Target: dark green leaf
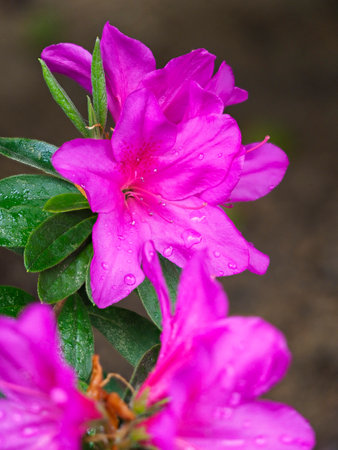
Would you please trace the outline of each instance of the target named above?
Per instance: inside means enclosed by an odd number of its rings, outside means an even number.
[[[11,247],[24,247],[26,244],[30,234],[43,220],[44,220],[51,215],[37,207],[23,206],[17,206],[8,210],[0,207],[0,246]]]
[[[89,237],[97,217],[92,215],[91,211],[81,211],[56,214],[45,221],[31,233],[26,246],[24,256],[24,261],[27,271],[32,272],[42,271],[51,267],[59,263],[80,246]]]
[[[156,345],[149,349],[142,357],[138,364],[135,368],[129,383],[135,388],[136,392],[144,382],[151,371],[154,367],[157,361],[159,353],[161,347],[160,344],[156,344]],[[131,393],[129,389],[127,389],[125,395],[125,401],[130,401]]]
[[[102,309],[89,305],[88,310],[91,322],[108,340],[123,357],[134,366],[138,364],[139,361],[147,350],[159,342],[159,331],[151,322],[132,311],[114,306]]]
[[[46,143],[41,141],[23,138],[0,138],[0,154],[25,164],[44,171],[53,175],[59,176],[53,167],[51,161],[52,156],[57,149],[54,145]]]
[[[138,286],[137,290],[144,306],[149,316],[157,326],[161,329],[162,318],[158,298],[154,288],[150,281],[146,278],[141,285]],[[180,268],[171,262],[167,259],[159,255],[162,268],[164,276],[166,280],[170,296],[171,302],[173,309],[176,303],[177,289],[180,273]]]
[[[95,306],[94,300],[93,300],[91,288],[90,283],[91,280],[90,275],[90,271],[91,261],[90,261],[87,267],[86,278],[85,283],[85,287],[87,296],[91,303]]]
[[[74,125],[83,136],[89,137],[89,133],[83,118],[67,94],[57,81],[43,60],[39,59],[39,61],[42,67],[43,76],[52,96],[55,101],[61,108]]]
[[[89,126],[88,128],[90,135],[91,138],[96,138],[96,139],[101,137],[101,133],[99,127],[96,126],[98,122],[96,118],[95,112],[90,98],[91,97],[87,96],[87,100],[88,118]]]
[[[93,53],[91,72],[92,90],[94,111],[99,124],[102,126],[102,132],[104,129],[106,124],[107,112],[107,99],[105,77],[102,61],[100,47],[100,41],[97,37]]]
[[[69,193],[79,193],[79,192],[74,185],[60,179],[44,175],[16,175],[0,180],[0,207],[8,209],[15,206],[26,205],[39,207],[43,207],[47,200],[57,195]]]
[[[62,308],[58,318],[58,326],[62,342],[62,349],[66,360],[76,371],[79,378],[85,381],[89,378],[92,366],[92,356],[94,352],[94,341],[92,327],[88,315],[87,310],[83,303],[82,299],[78,294],[74,294],[67,299]]]
[[[86,198],[82,194],[78,192],[79,193],[72,193],[60,194],[48,200],[44,206],[44,210],[55,213],[65,212],[86,209],[90,208],[89,204]]]
[[[30,303],[34,302],[34,297],[22,290],[18,288],[9,286],[0,286],[0,314],[9,316],[16,317],[25,306]]]
[[[87,267],[92,255],[92,244],[89,244],[82,250],[71,255],[59,264],[51,268],[40,273],[38,281],[38,294],[40,299],[45,303],[54,303],[76,292],[82,286],[85,281]]]

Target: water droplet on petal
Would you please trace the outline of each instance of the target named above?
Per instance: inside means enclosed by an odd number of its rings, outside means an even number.
[[[216,258],[219,258],[221,255],[222,254],[218,251],[214,251],[213,253]]]
[[[269,185],[269,189],[272,190],[275,188],[275,185],[271,184],[273,185]]]
[[[259,446],[265,446],[266,444],[266,438],[264,436],[260,435],[255,438],[255,443]]]
[[[164,256],[168,257],[172,255],[173,251],[173,247],[172,246],[168,246],[170,247],[165,248],[163,252]]]
[[[281,435],[280,440],[282,443],[288,445],[293,444],[294,440],[293,438],[287,435]]]
[[[24,436],[32,436],[36,434],[37,434],[38,430],[37,427],[25,427],[24,429],[23,427],[22,434]]]
[[[157,173],[158,169],[156,168],[154,168],[153,171],[155,173]]]
[[[132,220],[130,223],[130,225],[134,226],[136,222],[134,221],[136,220]]]
[[[133,253],[133,250],[132,249],[128,249],[127,251],[129,254]]]
[[[118,235],[118,239],[120,240],[124,240],[126,238],[122,235]]]
[[[144,182],[144,177],[141,176],[140,178],[141,182]]]
[[[235,263],[228,263],[228,267],[233,270],[236,270],[237,268],[237,264]]]
[[[221,158],[223,155],[223,153],[219,153],[218,156],[218,158]]]
[[[149,211],[148,214],[149,216],[153,216],[153,212],[151,211]]]
[[[224,271],[219,271],[217,275],[219,277],[224,276]]]
[[[190,217],[191,221],[198,223],[205,221],[206,217],[206,216],[203,212],[199,211],[194,211],[190,213]]]
[[[184,243],[187,248],[191,248],[192,246],[200,243],[202,239],[202,238],[201,234],[196,231],[192,229],[186,229],[181,235],[184,241]]]
[[[201,160],[205,159],[204,158],[204,154],[202,153],[201,153],[198,155],[198,159]]]
[[[108,270],[109,266],[106,262],[102,262],[101,265],[101,266],[103,269],[104,270]]]
[[[130,286],[135,284],[136,283],[136,279],[134,275],[132,274],[127,274],[126,276],[125,274],[124,280],[125,284],[130,285]]]
[[[241,397],[240,393],[236,392],[233,392],[230,397],[229,402],[230,405],[232,406],[236,406],[240,403]]]
[[[58,404],[62,404],[66,403],[68,399],[68,395],[66,391],[61,388],[54,388],[50,391],[50,395],[53,401]]]
[[[121,246],[117,245],[119,246],[116,246],[116,248],[119,252],[121,250]]]

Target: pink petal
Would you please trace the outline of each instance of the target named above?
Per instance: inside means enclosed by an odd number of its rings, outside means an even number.
[[[158,99],[162,109],[168,118],[173,122],[178,123],[183,115],[182,108],[184,109],[182,102],[182,87],[186,80],[196,82],[203,87],[210,78],[213,71],[215,56],[211,54],[204,49],[198,49],[173,59],[163,68],[148,74],[143,81],[143,85],[152,91]]]
[[[251,151],[249,151],[260,143],[254,143],[249,145],[245,146],[246,151],[242,174],[241,178],[231,195],[231,201],[248,201],[255,200],[266,195],[280,183],[286,171],[288,164],[288,159],[285,153],[279,148],[273,144],[267,143]]]
[[[247,100],[248,98],[248,93],[246,90],[236,87],[234,87],[234,89],[230,98],[228,99],[227,103],[228,107],[230,105],[241,103]]]
[[[41,57],[45,62],[51,71],[65,75],[72,79],[82,86],[85,89],[90,92],[92,91],[91,82],[91,67],[92,55],[85,49],[77,45],[69,43],[62,43],[46,47],[42,52]]]
[[[116,203],[120,201],[122,195],[118,187],[124,182],[125,174],[120,171],[112,153],[111,142],[107,140],[81,139],[75,139],[64,144],[56,152],[52,158],[53,167],[63,176],[74,183],[82,187],[85,191],[92,210],[95,212],[108,212],[116,207]]]
[[[231,67],[223,61],[220,66],[217,72],[208,82],[204,88],[220,97],[226,107],[228,101],[232,94],[234,87],[235,82],[233,73]]]
[[[261,275],[265,274],[269,265],[270,259],[268,255],[266,255],[258,250],[250,243],[248,243],[249,255],[249,263],[248,270],[254,273]]]
[[[138,171],[142,168],[150,166],[154,163],[154,159],[160,154],[172,148],[176,139],[176,126],[170,123],[163,114],[155,98],[152,93],[144,89],[135,92],[129,96],[125,103],[121,117],[112,136],[112,146],[116,160],[121,162]],[[134,172],[130,175],[134,176]]]
[[[212,115],[197,117],[181,124],[174,149],[170,154],[160,158],[157,172],[152,174],[147,183],[151,190],[160,194],[166,200],[181,200],[200,193],[217,185],[225,179],[231,167],[233,160],[241,149],[240,142],[241,138],[240,131],[235,121],[227,115]]]
[[[248,450],[254,450],[258,448],[278,450],[309,450],[314,448],[315,442],[315,435],[309,423],[295,410],[285,405],[269,401],[258,401],[241,405],[233,410],[228,408],[219,408],[203,427],[196,423],[195,430],[184,429],[179,433],[180,439],[184,439],[187,444],[191,444],[200,450],[237,448]]]
[[[159,206],[147,220],[156,249],[167,258],[182,268],[197,250],[208,249],[208,257],[205,262],[210,273],[215,276],[232,275],[246,270],[248,266],[248,248],[247,243],[223,211],[219,207],[204,206],[199,199],[192,197],[188,203],[182,202],[169,202],[164,206]]]
[[[142,43],[123,34],[116,27],[112,26],[107,22],[104,27],[102,35],[101,46],[102,58],[104,67],[107,77],[107,88],[111,95],[114,101],[114,105],[112,105],[112,113],[116,122],[119,117],[121,108],[128,95],[139,87],[141,81],[147,73],[153,71],[156,63],[152,54],[151,50]]]
[[[197,83],[193,81],[185,82],[187,93],[186,98],[181,98],[184,103],[183,108],[184,113],[180,121],[186,121],[195,117],[199,116],[208,115],[214,113],[218,114],[222,114],[224,108],[221,100],[214,94],[204,89]]]
[[[104,308],[116,302],[125,297],[143,281],[144,275],[140,267],[143,243],[149,239],[141,225],[141,221],[137,219],[133,220],[130,213],[126,208],[106,214],[100,214],[93,228],[93,236],[94,256],[91,265],[91,286],[93,298],[99,308]]]

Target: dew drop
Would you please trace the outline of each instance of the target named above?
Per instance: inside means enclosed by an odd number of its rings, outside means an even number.
[[[133,250],[131,249],[129,249],[126,251],[130,254],[134,253],[133,252]]]
[[[155,167],[153,170],[154,173],[157,173],[158,171],[157,167],[156,169]]]
[[[28,437],[28,436],[32,436],[36,434],[37,434],[38,429],[35,427],[24,427],[22,431],[22,435]]]
[[[218,251],[214,251],[213,253],[216,258],[219,258],[221,255],[222,254]]]
[[[109,266],[106,262],[102,262],[101,265],[101,266],[103,269],[104,270],[108,270]]]
[[[196,223],[200,223],[204,221],[205,221],[206,217],[201,211],[194,211],[190,213],[190,217],[191,221],[192,221]]]
[[[134,226],[136,222],[137,221],[133,220],[130,222],[130,225]]]
[[[141,182],[144,182],[144,177],[142,175],[140,178]]]
[[[229,401],[230,405],[235,406],[236,406],[240,403],[241,397],[240,393],[236,392],[233,392],[230,397]]]
[[[236,270],[237,268],[237,264],[235,263],[228,263],[228,267],[233,270]]]
[[[190,248],[194,245],[198,244],[201,242],[202,238],[201,234],[192,229],[186,229],[181,235],[184,241],[186,248]]]
[[[219,153],[218,156],[218,158],[221,158],[223,155],[223,153]]]
[[[198,155],[198,159],[201,160],[205,159],[204,158],[204,154],[202,153],[201,153]]]
[[[161,206],[165,207],[167,205],[165,204],[167,203],[163,202],[162,201]]]
[[[273,185],[269,185],[269,189],[272,190],[275,188],[275,185],[271,184]]]
[[[120,240],[124,240],[126,238],[122,235],[118,235],[118,239]]]
[[[148,214],[149,216],[153,216],[153,212],[151,211],[149,211]]]
[[[223,271],[219,271],[217,275],[219,277],[224,276],[224,272]]]
[[[65,390],[64,390],[60,388],[53,388],[50,393],[50,395],[53,401],[58,404],[63,404],[68,401],[68,396]]]
[[[168,246],[170,247],[165,248],[163,252],[164,256],[168,257],[172,255],[173,251],[173,247],[172,246]]]
[[[287,435],[281,435],[280,440],[282,443],[288,445],[293,444],[294,440],[293,438]]]
[[[255,438],[255,443],[259,446],[265,446],[266,444],[266,438],[264,436],[260,435]]]
[[[130,285],[130,286],[135,284],[136,283],[136,279],[134,275],[132,274],[127,274],[126,276],[125,274],[124,280],[125,284]]]

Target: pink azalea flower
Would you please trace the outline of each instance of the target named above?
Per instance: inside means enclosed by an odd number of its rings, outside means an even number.
[[[93,402],[81,394],[76,388],[76,379],[73,370],[62,360],[54,316],[50,307],[38,304],[27,307],[17,320],[2,316],[0,318],[0,391],[7,397],[0,400],[0,449],[50,450],[81,449],[81,436],[85,430],[85,422],[100,417]]]
[[[160,253],[180,267],[184,266],[195,251],[202,248],[209,248],[208,266],[211,274],[218,276],[229,275],[248,269],[257,273],[265,273],[269,259],[245,241],[224,212],[218,205],[233,200],[254,199],[269,192],[283,177],[287,164],[287,158],[281,150],[271,144],[266,144],[246,154],[246,149],[241,146],[241,135],[236,123],[229,115],[213,114],[198,116],[176,126],[167,120],[152,93],[143,88],[129,95],[111,140],[78,139],[65,143],[53,156],[52,163],[59,173],[84,189],[92,210],[99,213],[93,232],[94,257],[91,264],[91,284],[94,301],[98,306],[103,308],[125,297],[145,278],[140,267],[144,242],[151,239]]]
[[[163,69],[155,70],[155,60],[150,49],[142,43],[123,34],[116,28],[107,23],[103,30],[101,42],[102,59],[106,76],[106,80],[109,108],[116,123],[127,96],[139,88],[146,87],[154,93],[167,117],[175,123],[198,115],[210,113],[222,113],[225,106],[241,102],[247,100],[247,92],[235,86],[234,77],[230,66],[223,62],[215,75],[213,75],[215,56],[203,49],[198,49],[177,58],[172,59]],[[91,93],[91,53],[79,46],[68,43],[61,43],[44,48],[41,56],[52,71],[63,74],[73,79]]]
[[[138,395],[148,389],[147,399],[149,406],[167,397],[168,402],[161,412],[144,422],[148,432],[152,437],[152,443],[162,450],[219,449],[238,448],[247,450],[261,448],[280,450],[288,449],[299,450],[311,449],[314,445],[314,433],[305,419],[289,406],[258,398],[279,381],[285,374],[290,362],[290,354],[283,336],[276,328],[258,317],[226,317],[228,301],[219,284],[212,280],[205,269],[203,262],[203,253],[196,254],[183,270],[179,286],[175,312],[171,314],[169,296],[155,250],[151,243],[146,243],[142,267],[157,291],[162,311],[163,323],[162,344],[157,364],[142,386]]]

